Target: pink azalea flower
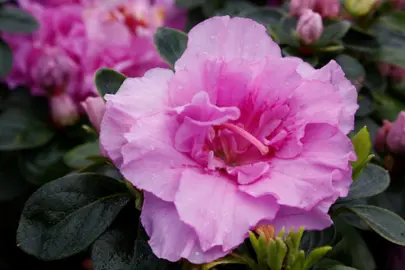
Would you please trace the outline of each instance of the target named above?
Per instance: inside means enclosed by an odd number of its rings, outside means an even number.
[[[103,67],[113,68],[132,76],[142,76],[145,71],[151,68],[166,66],[156,51],[153,42],[153,35],[157,28],[164,25],[175,27],[184,27],[185,19],[184,12],[175,8],[175,0],[133,0],[129,1],[123,0],[97,1],[91,0],[20,0],[20,6],[34,15],[41,25],[40,30],[31,35],[5,35],[5,39],[11,45],[15,59],[12,71],[7,80],[12,86],[23,84],[31,88],[33,94],[51,96],[66,93],[70,96],[75,107],[83,113],[80,103],[89,97],[97,96],[93,81],[96,70]]]
[[[148,0],[118,0],[103,2],[102,6],[99,1],[88,0],[88,7],[86,10],[84,18],[88,34],[90,49],[86,64],[86,72],[90,77],[88,80],[88,86],[92,87],[93,74],[100,67],[108,67],[113,68],[127,75],[136,77],[141,76],[148,70],[155,67],[167,67],[167,65],[161,58],[155,48],[153,41],[153,36],[158,27],[165,26],[182,29],[185,25],[186,16],[185,11],[176,8],[174,0],[160,0],[156,1]]]
[[[353,127],[357,98],[356,89],[345,77],[341,68],[333,61],[318,71],[296,58],[282,58],[280,49],[266,33],[266,28],[249,19],[225,17],[212,17],[190,30],[187,49],[175,65],[175,72],[159,68],[148,71],[143,78],[127,78],[116,95],[107,95],[106,111],[101,125],[100,142],[107,154],[127,179],[145,193],[141,221],[150,238],[150,244],[156,256],[173,261],[185,258],[194,263],[208,262],[225,255],[244,241],[249,230],[259,225],[272,224],[278,229],[303,226],[307,229],[321,230],[333,224],[327,210],[338,197],[346,196],[351,182],[351,162],[356,158],[350,139],[346,136]]]

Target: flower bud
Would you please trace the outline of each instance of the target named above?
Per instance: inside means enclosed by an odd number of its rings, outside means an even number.
[[[378,0],[345,0],[345,7],[349,12],[355,16],[363,16],[367,14],[378,4]]]
[[[385,152],[385,147],[388,134],[390,132],[392,124],[389,121],[385,120],[383,121],[383,125],[377,132],[376,137],[374,142],[374,146],[377,151],[381,153]]]
[[[401,82],[405,80],[405,68],[397,66],[392,66],[391,70],[391,74],[390,74],[393,80],[397,82]]]
[[[391,75],[391,71],[393,66],[391,64],[380,62],[382,63],[378,63],[378,68],[381,74],[381,75],[386,76],[387,76]]]
[[[105,103],[103,99],[99,96],[97,97],[89,97],[83,102],[81,102],[81,104],[88,116],[90,121],[94,127],[99,133],[100,129],[100,125],[105,111]]]
[[[314,9],[316,2],[316,0],[292,0],[290,4],[290,14],[299,16],[307,9]]]
[[[315,12],[316,11],[323,17],[336,17],[339,15],[340,9],[340,1],[338,0],[317,0],[315,8]]]
[[[316,13],[311,10],[307,9],[303,13],[300,17],[297,26],[297,31],[298,35],[302,41],[306,44],[310,44],[319,39],[323,31],[323,24],[321,16],[317,13]]]
[[[55,95],[50,97],[50,106],[52,117],[53,122],[59,126],[67,126],[75,124],[79,117],[79,113],[77,108],[70,96],[65,93]]]
[[[387,137],[387,144],[390,150],[394,153],[400,155],[404,155],[405,153],[405,111],[402,111],[398,116],[396,120],[392,125]]]

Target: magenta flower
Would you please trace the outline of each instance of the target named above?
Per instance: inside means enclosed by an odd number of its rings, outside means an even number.
[[[405,113],[403,110],[398,116],[395,122],[393,122],[389,131],[387,135],[387,144],[389,148],[392,152],[400,155],[404,155],[405,153]]]
[[[153,41],[153,36],[158,27],[165,26],[181,29],[185,26],[186,15],[185,11],[177,8],[174,0],[160,0],[156,1],[148,0],[123,0],[104,2],[87,0],[89,4],[84,16],[89,42],[89,52],[86,63],[86,73],[89,74],[87,87],[92,87],[93,76],[95,71],[101,67],[108,67],[113,68],[127,75],[136,77],[141,76],[148,70],[155,67],[167,67],[167,65],[160,57],[155,48]]]
[[[353,128],[354,114],[357,108],[357,93],[355,88],[344,76],[342,69],[333,61],[318,71],[296,58],[282,58],[280,49],[266,33],[266,28],[250,19],[224,17],[212,17],[190,30],[187,49],[175,65],[175,72],[159,68],[148,71],[143,78],[127,78],[116,95],[106,95],[106,110],[101,126],[100,140],[102,147],[127,179],[145,193],[141,221],[150,238],[150,245],[157,256],[174,262],[183,257],[194,263],[208,262],[225,255],[244,241],[249,230],[263,224],[272,224],[277,229],[303,226],[307,229],[324,229],[333,223],[328,214],[329,207],[339,197],[346,196],[351,182],[351,161],[356,159],[350,139],[345,135]]]

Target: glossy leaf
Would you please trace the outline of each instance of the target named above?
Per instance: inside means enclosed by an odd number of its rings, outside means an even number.
[[[373,92],[384,93],[387,87],[387,81],[386,77],[382,76],[378,69],[374,66],[368,66],[370,67],[366,67],[366,76],[365,85],[369,90]]]
[[[315,45],[318,46],[325,46],[335,41],[337,41],[343,38],[350,28],[351,24],[350,22],[346,21],[339,21],[328,25],[324,27],[324,30],[321,36],[318,40]]]
[[[389,27],[390,27],[395,30],[404,31],[405,31],[405,12],[403,11],[393,11],[381,17],[380,20]]]
[[[161,27],[155,33],[154,38],[154,42],[157,49],[160,55],[169,65],[173,67],[175,62],[179,59],[184,52],[187,46],[188,37],[186,33],[171,28]]]
[[[12,52],[9,46],[4,40],[0,39],[0,60],[1,58],[0,65],[0,78],[4,77],[11,71],[13,58],[12,56]]]
[[[20,8],[12,6],[0,6],[0,31],[8,32],[13,33],[30,33],[38,29],[39,25],[35,18],[26,11]]]
[[[121,210],[130,200],[125,185],[113,179],[101,175],[91,174],[72,174],[48,183],[35,192],[27,201],[23,210],[17,232],[17,245],[27,253],[43,260],[57,260],[71,256],[84,250],[92,244],[110,225]]]
[[[312,251],[314,249],[324,246],[333,244],[336,238],[336,231],[333,225],[330,227],[325,229],[321,231],[305,231],[302,238],[300,245],[300,249],[305,250],[308,252]]]
[[[390,96],[377,93],[373,93],[373,98],[375,102],[374,105],[374,110],[373,115],[378,119],[382,121],[383,120],[388,120],[392,122],[395,121],[399,113],[403,110],[405,110],[405,104]]]
[[[343,39],[344,46],[350,49],[358,52],[370,54],[374,54],[378,51],[379,45],[376,38],[375,37],[371,35],[358,30],[358,29],[351,28],[346,34]]]
[[[55,133],[55,131],[30,111],[19,108],[10,108],[0,114],[0,151],[31,149],[45,144],[51,140]]]
[[[96,142],[89,142],[78,146],[73,149],[66,154],[64,158],[64,161],[69,167],[74,168],[84,168],[94,163],[93,162],[93,161],[88,158],[94,156],[99,156],[101,155],[100,151],[100,147],[98,141],[94,141]]]
[[[320,247],[315,249],[311,251],[309,255],[306,259],[305,262],[303,270],[308,269],[316,263],[328,253],[332,248],[333,247],[328,246],[323,246],[325,247]]]
[[[357,111],[356,112],[356,117],[364,117],[368,116],[373,112],[374,106],[373,101],[370,96],[366,94],[367,95],[359,95],[358,98],[358,103],[359,107]]]
[[[387,189],[391,180],[387,171],[381,167],[373,164],[368,164],[364,169],[357,180],[351,185],[348,196],[343,200],[350,200],[371,197],[380,193]]]
[[[97,89],[101,96],[103,96],[107,94],[115,94],[119,89],[126,78],[126,76],[118,72],[111,69],[103,68],[97,71],[95,75],[95,84]]]
[[[348,209],[356,214],[360,217],[376,232],[381,236],[389,241],[399,245],[405,246],[405,221],[401,217],[394,213],[388,210],[374,206],[364,205],[363,205],[349,207]]]

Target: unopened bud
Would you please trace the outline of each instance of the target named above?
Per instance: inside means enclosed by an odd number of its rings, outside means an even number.
[[[265,238],[268,243],[270,240],[270,239],[274,238],[275,230],[275,229],[273,226],[269,225],[259,225],[261,226],[256,227],[255,232],[260,235],[263,235]]]
[[[304,12],[300,17],[297,26],[297,32],[300,39],[306,44],[310,44],[319,39],[319,38],[322,34],[323,30],[323,24],[321,16],[317,13],[316,13],[311,10],[308,9],[304,11]]]
[[[325,18],[328,17],[336,17],[339,15],[340,9],[340,1],[338,0],[317,0],[315,8],[315,12],[316,10],[321,16]]]
[[[398,116],[395,122],[393,122],[390,130],[387,137],[387,144],[390,150],[394,153],[400,155],[404,155],[405,153],[405,111],[402,111]]]
[[[405,68],[397,66],[392,66],[391,70],[391,74],[390,74],[393,80],[397,82],[401,82],[405,80]]]
[[[345,7],[352,15],[357,16],[363,16],[369,13],[376,5],[377,7],[378,1],[376,0],[345,0]]]
[[[100,125],[105,111],[105,103],[103,99],[99,96],[97,97],[88,97],[84,102],[80,102],[83,108],[86,112],[90,121],[94,127],[99,133],[100,129]]]
[[[377,151],[381,153],[385,152],[385,147],[387,139],[388,133],[390,132],[392,124],[389,121],[385,120],[383,121],[383,125],[377,132],[376,137],[374,142],[374,146]]]
[[[299,16],[307,9],[311,9],[311,10],[315,8],[316,0],[292,0],[290,4],[290,14],[296,16],[294,15]]]
[[[56,95],[50,97],[50,105],[52,116],[53,122],[59,126],[67,126],[75,124],[79,118],[79,113],[77,108],[70,96],[65,93],[60,94]]]

